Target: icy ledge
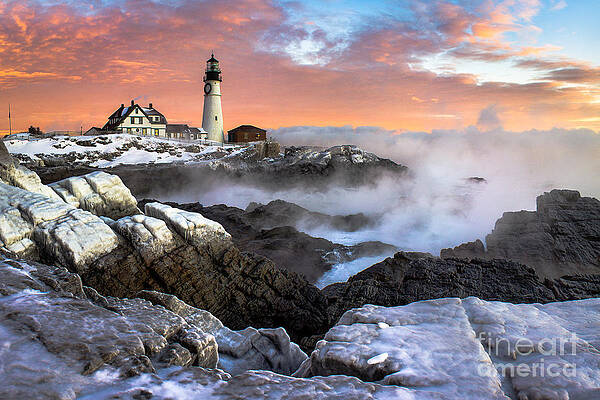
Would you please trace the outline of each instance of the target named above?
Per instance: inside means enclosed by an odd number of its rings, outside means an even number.
[[[346,312],[339,321],[318,344],[310,359],[294,375],[304,377],[344,374],[384,384],[405,386],[415,389],[418,394],[438,392],[455,399],[554,399],[558,400],[598,398],[600,391],[600,353],[597,349],[600,344],[600,299],[596,299],[544,304],[515,304],[485,301],[471,297],[463,300],[454,298],[422,301],[399,307],[389,308],[369,305]]]

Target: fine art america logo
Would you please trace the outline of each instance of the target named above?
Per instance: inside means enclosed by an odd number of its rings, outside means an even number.
[[[480,376],[494,376],[498,373],[508,377],[555,377],[562,376],[567,378],[576,376],[576,365],[573,361],[579,349],[585,352],[599,354],[598,351],[584,341],[578,339],[576,334],[572,333],[570,337],[550,338],[542,338],[535,341],[522,337],[515,340],[504,338],[490,338],[484,333],[479,333],[478,338],[492,359],[493,364],[481,363],[479,369]]]

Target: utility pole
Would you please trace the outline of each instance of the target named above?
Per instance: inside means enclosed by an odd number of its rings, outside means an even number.
[[[8,116],[9,120],[9,135],[12,135],[12,126],[11,117],[11,113],[10,102],[9,104],[9,112]]]

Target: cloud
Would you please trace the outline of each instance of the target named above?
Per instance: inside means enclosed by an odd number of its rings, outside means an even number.
[[[493,104],[481,110],[477,122],[478,127],[484,130],[492,130],[501,128],[502,124],[498,114],[499,113],[497,105]]]
[[[551,10],[556,11],[561,10],[567,7],[567,3],[565,0],[561,0],[559,1],[555,1],[551,8]]]
[[[458,2],[440,1],[411,3],[404,14],[369,11],[369,15],[314,15],[310,25],[297,18],[305,5],[257,0],[222,0],[216,8],[212,2],[135,0],[122,2],[13,0],[3,2],[0,17],[0,97],[10,99],[19,115],[18,130],[33,124],[44,129],[65,129],[101,125],[117,105],[143,92],[173,122],[201,124],[203,63],[213,49],[221,61],[224,73],[223,100],[226,129],[245,123],[266,127],[302,125],[376,125],[401,130],[460,129],[476,123],[489,98],[503,111],[502,120],[505,129],[550,128],[554,126],[600,128],[600,122],[588,119],[600,112],[597,91],[597,68],[577,60],[566,60],[550,53],[557,51],[556,46],[507,39],[531,30],[540,3],[535,1]],[[528,83],[482,80],[477,71],[461,71],[455,66],[475,61],[485,63],[488,71],[515,67],[514,75],[527,71],[538,79]],[[422,60],[442,54],[451,57],[444,68],[426,69]],[[63,118],[42,117],[29,110],[38,109],[51,114],[52,108],[72,111]],[[492,36],[474,33],[473,27],[496,30]]]

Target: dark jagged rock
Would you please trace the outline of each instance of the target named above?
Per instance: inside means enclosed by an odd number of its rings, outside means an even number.
[[[0,140],[0,164],[2,165],[15,164],[16,162],[11,156],[2,140]]]
[[[464,243],[460,245],[453,248],[442,249],[440,253],[440,257],[445,258],[485,258],[485,248],[483,242],[478,239],[476,241]]]
[[[313,237],[285,224],[297,222],[304,216],[317,219],[317,215],[321,216],[325,223],[329,222],[349,226],[357,226],[364,217],[359,215],[341,216],[332,217],[324,214],[313,213],[294,204],[278,200],[270,203],[266,206],[258,206],[247,211],[234,207],[219,205],[205,207],[198,203],[179,204],[175,203],[166,203],[173,207],[199,213],[212,220],[219,222],[232,236],[234,243],[240,250],[254,253],[267,257],[281,268],[303,275],[310,283],[314,283],[335,264],[349,261],[362,257],[391,254],[397,249],[393,246],[379,242],[366,242],[351,246],[340,245],[324,239]],[[141,200],[138,205],[142,207],[151,200]],[[292,210],[287,219],[283,216],[285,210]]]
[[[256,203],[251,203],[246,209],[245,218],[249,221],[256,227],[260,229],[267,229],[280,226],[302,226],[310,229],[323,226],[331,229],[352,232],[373,226],[377,222],[361,213],[357,214],[331,216],[323,213],[313,212],[295,204],[282,200],[274,200],[265,205]]]
[[[479,245],[464,244],[453,249],[444,249],[441,253],[442,257],[450,256],[469,257],[504,258],[522,262],[534,268],[540,276],[554,278],[564,275],[587,274],[600,274],[600,200],[587,197],[581,197],[579,192],[570,190],[553,190],[537,197],[537,211],[505,212],[497,222],[494,229],[486,238],[487,249],[484,253]]]
[[[590,276],[564,277],[559,279],[542,281],[531,268],[517,262],[500,259],[487,260],[479,259],[444,259],[425,254],[399,252],[393,257],[366,269],[351,277],[344,283],[337,283],[324,288],[323,292],[329,300],[328,310],[330,321],[335,322],[346,310],[368,304],[387,306],[398,306],[421,300],[438,298],[475,296],[487,300],[495,300],[514,303],[543,303],[596,297],[600,291],[600,275]]]

